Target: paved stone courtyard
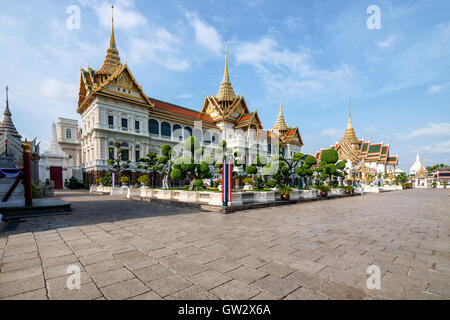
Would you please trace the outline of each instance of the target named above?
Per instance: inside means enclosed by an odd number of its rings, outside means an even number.
[[[0,299],[450,299],[450,189],[393,191],[392,192],[239,212],[227,215],[184,208],[89,194],[81,191],[61,192],[56,196],[72,202],[73,214],[65,216],[30,218],[16,224],[9,224],[8,228],[0,237]],[[381,290],[367,290],[367,268],[371,264],[381,268]],[[67,290],[67,268],[72,264],[81,268],[81,289]]]

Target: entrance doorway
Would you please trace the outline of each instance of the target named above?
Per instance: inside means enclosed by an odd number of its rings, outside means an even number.
[[[62,167],[52,167],[54,166],[50,167],[50,180],[55,182],[55,189],[63,189],[63,184]]]

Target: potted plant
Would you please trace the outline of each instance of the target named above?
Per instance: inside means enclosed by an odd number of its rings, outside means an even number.
[[[103,184],[103,178],[98,178],[97,180],[96,178],[96,183],[98,186],[102,186]]]
[[[446,188],[448,184],[447,180],[444,180],[442,184],[443,184],[443,188]]]
[[[126,176],[122,176],[120,177],[120,181],[122,185],[123,186],[127,186],[128,182],[129,182],[129,178]]]
[[[328,192],[332,190],[331,189],[328,185],[323,184],[319,186],[320,194],[321,197],[326,197],[328,196]]]
[[[354,189],[354,187],[350,185],[349,185],[345,187],[345,194],[349,194],[353,193]]]
[[[290,199],[290,195],[293,193],[292,188],[282,185],[284,186],[280,186],[280,195],[282,200],[284,201],[288,201]]]
[[[141,175],[138,179],[137,178],[138,182],[144,186],[148,186],[150,181],[150,178],[146,175]]]
[[[253,179],[250,177],[245,177],[243,180],[244,186],[243,190],[251,190],[254,188],[252,187]]]

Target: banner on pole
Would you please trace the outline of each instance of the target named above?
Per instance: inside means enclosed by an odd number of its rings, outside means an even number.
[[[230,160],[224,160],[223,162],[222,179],[222,198],[223,206],[227,206],[232,200],[232,191],[231,193],[232,187],[232,161]]]
[[[112,187],[116,186],[115,185],[115,174],[113,171],[112,176]]]

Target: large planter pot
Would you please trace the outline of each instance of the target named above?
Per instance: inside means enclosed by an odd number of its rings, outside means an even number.
[[[290,195],[286,194],[281,194],[281,199],[284,201],[288,201],[290,199]]]
[[[345,194],[347,195],[351,194],[351,191],[349,190],[345,190]]]
[[[323,197],[327,197],[328,196],[328,192],[320,192],[320,196]]]

